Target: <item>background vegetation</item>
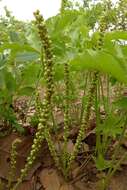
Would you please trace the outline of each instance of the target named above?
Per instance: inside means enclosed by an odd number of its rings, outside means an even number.
[[[36,20],[29,23],[16,20],[5,6],[6,17],[0,17],[0,115],[0,135],[2,139],[7,135],[16,132],[21,135],[26,136],[29,134],[33,135],[33,143],[25,165],[17,182],[14,186],[11,182],[13,177],[9,180],[8,189],[16,190],[36,160],[41,148],[42,142],[46,140],[51,155],[57,168],[68,182],[73,180],[71,175],[73,163],[77,160],[82,151],[84,141],[89,138],[92,145],[88,154],[95,166],[98,172],[105,172],[98,184],[97,190],[107,190],[110,183],[111,178],[118,169],[122,163],[127,157],[127,152],[124,150],[119,158],[118,157],[121,151],[123,139],[126,139],[127,109],[127,94],[126,90],[127,78],[127,0],[120,0],[114,4],[109,0],[96,2],[90,1],[82,1],[82,5],[75,1],[62,0],[61,5],[61,9],[59,14],[44,21],[43,17],[37,10],[34,14]],[[16,160],[16,149],[17,141],[12,143],[11,163],[11,171],[10,175],[14,176]],[[72,151],[68,150],[68,143],[70,139],[73,141]],[[63,121],[59,123],[58,110]],[[19,100],[25,101],[19,106]],[[89,136],[94,135],[94,142]],[[90,125],[92,120],[94,126]]]

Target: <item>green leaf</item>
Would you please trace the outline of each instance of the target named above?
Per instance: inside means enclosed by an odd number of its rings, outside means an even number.
[[[109,136],[116,137],[116,135],[117,135],[121,134],[122,130],[122,126],[121,128],[122,124],[120,119],[117,115],[117,117],[113,115],[110,115],[109,117],[105,119],[104,123],[99,125],[98,126],[96,129],[97,132],[102,132],[102,134],[105,134]]]
[[[19,41],[19,36],[17,32],[13,31],[11,31],[10,34],[10,38],[12,42],[16,42]]]
[[[27,26],[30,27],[28,29],[28,33],[26,34],[26,38],[31,47],[38,52],[41,52],[41,44],[40,39],[38,35],[38,32],[36,27],[29,25],[31,26]]]
[[[39,58],[39,54],[35,52],[23,52],[21,53],[17,53],[16,56],[15,60],[18,62],[22,62],[33,61],[37,60]]]
[[[118,109],[121,109],[127,111],[127,97],[123,97],[113,103],[116,107],[117,106]]]
[[[13,44],[8,43],[4,43],[1,47],[0,45],[0,52],[2,52],[7,49],[14,50],[12,51],[16,52],[20,51],[18,52],[25,51],[30,51],[34,52],[36,50],[34,49],[29,45],[25,45],[17,43],[11,43]]]
[[[105,40],[121,40],[119,39],[123,40],[127,40],[127,32],[125,31],[115,31],[111,32],[107,32],[105,35]]]
[[[0,91],[0,104],[2,104],[5,103],[9,105],[12,104],[12,96],[7,89],[3,89],[1,90]],[[1,108],[1,105],[0,106]],[[5,107],[4,108],[5,110]]]
[[[125,46],[122,46],[123,53],[127,60],[127,45],[123,45]]]
[[[19,124],[15,122],[13,125],[13,126],[17,131],[18,132],[22,134],[25,133],[25,129]]]
[[[55,65],[55,67],[54,72],[55,70],[54,79],[57,81],[65,79],[64,78],[64,65],[62,64],[59,64]]]
[[[38,80],[41,65],[33,63],[32,63],[28,65],[26,65],[26,66],[22,72],[22,77],[21,75],[22,79],[22,85],[25,86],[32,86],[36,84],[37,78]]]
[[[71,68],[72,70],[81,71],[86,69],[91,70],[96,70],[105,73],[109,74],[113,77],[117,79],[119,81],[125,83],[127,83],[127,72],[126,72],[124,67],[120,64],[118,60],[116,59],[111,55],[103,51],[86,50],[85,52],[80,54],[70,61]]]
[[[5,72],[0,71],[0,89],[3,89],[5,86],[4,73]]]
[[[48,19],[46,23],[50,34],[53,35],[58,35],[58,33],[63,33],[65,29],[71,25],[77,18],[80,13],[78,11],[74,10],[68,10],[64,11],[64,14],[60,15],[56,15],[56,16],[49,19]]]
[[[111,165],[111,161],[107,160],[105,160],[102,154],[99,154],[97,158],[95,158],[95,161],[97,169],[101,171],[106,169],[110,167]]]
[[[20,89],[19,88],[18,95],[23,96],[31,96],[35,89],[36,88],[30,87],[24,87]]]
[[[0,70],[1,70],[6,66],[7,60],[7,59],[2,56],[4,55],[0,55]]]
[[[16,81],[11,72],[5,71],[4,72],[4,77],[6,88],[7,90],[8,88],[9,93],[11,93],[15,92],[16,88]]]
[[[117,43],[115,43],[111,41],[105,41],[104,46],[103,46],[105,51],[112,55],[112,56],[122,63],[122,62],[126,62],[127,54],[126,50],[127,52],[127,50],[126,46],[121,45]],[[123,65],[127,68],[126,64]]]

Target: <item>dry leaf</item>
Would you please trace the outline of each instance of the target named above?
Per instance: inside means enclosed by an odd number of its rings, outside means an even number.
[[[56,142],[55,145],[57,151],[60,152],[63,150],[64,146],[64,142],[62,141],[58,141],[60,142]],[[74,145],[72,141],[73,140],[69,140],[67,144],[67,151],[68,153],[72,153],[73,151]]]
[[[86,184],[82,182],[80,182],[82,181],[77,181],[74,185],[76,190],[92,190],[84,185]]]
[[[17,150],[18,155],[17,156],[17,160],[15,175],[13,181],[16,181],[19,176],[20,176],[20,172],[23,167],[24,169],[25,162],[26,164],[26,159],[30,151],[32,143],[32,138],[31,136],[23,137],[18,136],[20,135],[15,134],[11,134],[1,139],[0,140],[0,177],[1,177],[8,180],[10,168],[10,153],[12,142],[17,138],[21,139],[22,142],[18,145]],[[33,174],[37,169],[40,165],[40,161],[33,166],[29,172],[27,177],[25,178],[29,181]]]
[[[40,181],[45,189],[46,190],[60,190],[61,185],[62,181],[61,177],[58,175],[55,169],[43,169],[40,173],[39,175],[40,179]]]
[[[70,184],[64,184],[64,186],[63,184],[59,190],[75,190],[73,186]]]
[[[111,184],[110,183],[111,190],[127,190],[127,167],[125,167],[127,166],[123,167],[123,171],[119,172],[118,171],[116,175],[112,177]]]
[[[67,149],[68,153],[72,153],[73,151],[74,145],[72,141],[73,140],[69,140],[67,144]]]
[[[35,187],[34,182],[35,184],[34,180],[30,180],[30,181],[23,182],[20,186],[19,184],[18,190],[34,190],[34,185]]]

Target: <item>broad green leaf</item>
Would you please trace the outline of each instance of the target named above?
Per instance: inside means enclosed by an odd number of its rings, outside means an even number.
[[[19,36],[17,32],[13,31],[11,31],[10,34],[10,38],[12,42],[16,42],[19,41]]]
[[[2,103],[5,102],[3,103],[7,102],[5,103],[10,104],[12,103],[12,96],[7,89],[3,89],[1,90],[0,91],[0,104],[4,104]],[[1,108],[1,105],[0,106]],[[4,108],[5,110],[5,107]],[[1,110],[1,109],[0,108],[0,110]]]
[[[26,45],[25,43],[25,45],[17,43],[11,43],[13,44],[9,43],[5,43],[1,46],[0,47],[0,52],[2,52],[7,49],[9,49],[15,52],[28,51],[33,51],[31,52],[37,51],[29,45]]]
[[[0,59],[0,70],[1,70],[5,67],[7,62],[6,59],[3,58],[1,54]]]
[[[22,72],[22,85],[25,86],[31,86],[35,85],[37,80],[39,76],[40,69],[40,65],[38,64],[33,63],[28,65],[27,65]]]
[[[52,40],[53,44],[53,51],[54,55],[58,57],[59,56],[60,57],[64,56],[65,52],[65,45],[63,41],[61,39],[61,41],[57,38],[55,38]]]
[[[126,61],[127,57],[127,53],[126,51],[127,49],[124,49],[124,46],[117,43],[115,43],[111,41],[105,41],[104,46],[104,50],[108,53],[112,55],[115,59],[117,59],[118,62],[122,65],[124,65],[122,66],[126,69],[124,70],[127,70],[127,66]]]
[[[25,96],[31,96],[35,89],[36,88],[30,87],[22,87],[24,88],[20,88],[18,92],[18,95]]]
[[[0,89],[3,89],[5,86],[4,74],[5,73],[0,70]]]
[[[78,55],[73,59],[70,61],[71,69],[74,70],[81,71],[87,69],[92,70],[96,70],[105,73],[109,74],[115,78],[119,81],[125,83],[127,83],[127,70],[126,72],[124,67],[122,67],[122,66],[117,59],[116,59],[111,55],[103,51],[86,50],[85,52]]]
[[[121,134],[122,130],[121,124],[122,125],[120,118],[117,116],[118,117],[111,115],[109,117],[105,119],[104,123],[99,125],[98,126],[96,129],[97,132],[101,132],[102,134],[106,134],[108,136],[117,137],[115,136]]]
[[[55,70],[54,68],[55,73],[54,74],[54,79],[57,81],[65,79],[64,78],[64,65],[62,64],[59,64],[55,65]]]
[[[38,28],[36,28],[32,26],[28,26],[29,28],[28,29],[28,33],[26,34],[26,38],[31,47],[38,52],[41,52],[41,44],[37,29]]]
[[[84,37],[88,37],[89,32],[89,28],[87,26],[83,25],[80,26],[80,31],[83,36]]]
[[[115,31],[111,32],[107,32],[105,35],[105,40],[121,40],[119,39],[123,40],[127,40],[127,32],[125,31]]]
[[[127,61],[127,45],[125,45],[121,47],[124,55]]]
[[[66,10],[62,15],[58,15],[47,20],[46,22],[50,35],[56,35],[56,34],[64,32],[65,29],[71,25],[69,24],[72,24],[77,18],[80,13],[78,11],[74,10]]]
[[[21,53],[17,53],[16,56],[15,60],[18,62],[22,62],[33,61],[37,60],[39,58],[39,54],[35,52],[23,52]]]
[[[116,107],[117,106],[118,109],[121,109],[127,111],[127,97],[123,97],[119,99],[113,103]]]
[[[8,88],[9,93],[13,93],[16,89],[16,81],[11,72],[5,71],[4,72],[4,77],[6,88],[7,90]]]
[[[17,131],[18,132],[22,134],[25,133],[25,129],[19,124],[15,122],[13,125],[13,126]]]
[[[110,167],[111,165],[111,161],[107,160],[104,159],[103,155],[99,154],[97,158],[95,158],[95,161],[97,169],[101,171],[106,169]]]

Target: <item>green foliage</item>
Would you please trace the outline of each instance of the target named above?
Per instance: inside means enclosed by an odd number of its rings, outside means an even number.
[[[127,109],[127,97],[121,97],[121,98],[114,102],[114,105],[120,109],[121,111],[125,111],[126,113]]]
[[[99,154],[97,158],[95,160],[96,165],[97,169],[101,171],[107,169],[108,167],[109,169],[111,165],[111,161],[104,159],[103,155]]]
[[[105,40],[109,41],[110,40],[127,40],[127,32],[125,31],[113,31],[111,32],[107,32],[105,36]]]
[[[72,67],[72,71],[73,70],[81,71],[85,69],[93,70],[97,70],[102,72],[105,73],[109,74],[118,80],[118,81],[126,83],[127,81],[126,71],[122,68],[122,66],[118,61],[118,60],[114,58],[115,57],[108,53],[107,53],[103,50],[99,51],[95,51],[91,49],[87,50],[83,53],[75,57],[77,58],[72,59],[70,63]]]
[[[6,18],[0,17],[0,37],[1,35],[0,44],[0,120],[4,125],[23,133],[25,129],[19,123],[14,107],[14,102],[20,98],[25,96],[29,97],[30,102],[29,106],[37,104],[36,96],[39,88],[39,93],[44,90],[43,98],[39,98],[40,104],[34,115],[30,119],[31,125],[36,126],[37,130],[31,152],[27,159],[27,163],[17,184],[19,184],[36,158],[40,148],[42,140],[46,139],[51,154],[57,166],[67,178],[73,160],[75,159],[80,150],[85,131],[89,130],[89,122],[92,113],[96,115],[96,125],[95,132],[97,137],[96,142],[95,155],[94,159],[97,169],[101,171],[107,169],[111,176],[114,169],[113,163],[116,163],[117,152],[125,132],[126,119],[122,114],[126,115],[127,107],[127,99],[125,96],[124,91],[127,84],[127,43],[126,16],[125,12],[126,2],[120,3],[116,6],[112,6],[111,1],[102,1],[95,4],[92,0],[85,1],[81,4],[63,0],[60,13],[55,16],[50,18],[45,21],[38,12],[35,13],[36,21],[36,26],[33,21],[26,23],[16,20],[5,7]],[[64,112],[64,155],[62,160],[63,166],[60,165],[59,154],[55,148],[52,138],[52,131],[47,124],[51,122],[55,125],[54,110],[57,108]],[[80,112],[81,116],[79,124],[77,114],[75,119],[80,126],[73,152],[68,155],[67,148],[67,140],[69,133],[69,125],[73,125],[73,118],[70,118],[72,106],[77,107],[77,101],[80,105]],[[113,157],[108,160],[106,158],[109,146],[114,138],[118,143],[118,147]],[[119,92],[118,97],[112,93],[113,89]],[[104,107],[104,117],[103,119],[100,111]]]
[[[116,136],[121,134],[122,132],[122,127],[121,129],[122,124],[121,121],[121,117],[118,117],[118,115],[114,116],[116,115],[110,114],[110,116],[106,118],[103,124],[100,124],[97,128],[96,126],[96,131],[97,133],[100,132],[104,135],[108,136],[109,138],[110,136],[115,138]]]

